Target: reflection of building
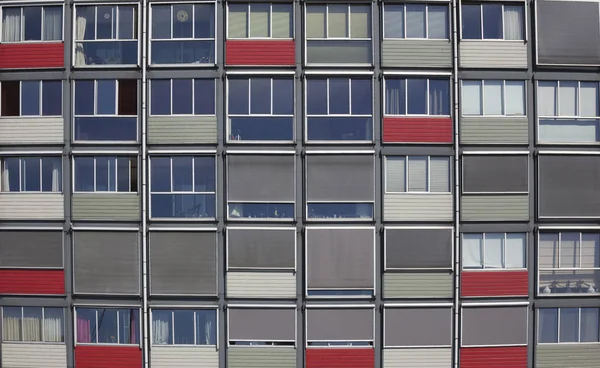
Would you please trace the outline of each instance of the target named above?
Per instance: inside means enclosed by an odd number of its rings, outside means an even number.
[[[600,217],[598,77],[594,68],[600,64],[599,2],[555,0],[492,2],[408,1],[344,2],[134,1],[32,1],[1,1],[0,64],[0,250],[1,366],[37,368],[174,367],[381,368],[419,367],[504,368],[597,367],[599,359]]]

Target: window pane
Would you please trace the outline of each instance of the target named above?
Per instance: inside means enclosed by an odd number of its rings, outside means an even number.
[[[525,259],[525,254],[526,234],[509,233],[506,234],[505,253],[506,254],[505,265],[506,268],[526,268]]]
[[[62,165],[60,157],[43,157],[42,160],[42,191],[62,192]]]
[[[118,103],[118,108],[117,115],[127,115],[134,116],[138,115],[138,111],[137,88],[137,81],[133,79],[122,79],[118,81],[118,92],[119,96]]]
[[[413,192],[424,192],[428,190],[428,179],[427,156],[409,156],[408,161],[408,191]]]
[[[228,98],[229,104],[228,108],[229,114],[249,114],[249,80],[245,79],[230,79],[228,83],[229,91],[228,89],[229,100]]]
[[[329,78],[329,114],[350,114],[349,103],[349,79],[343,78]]]
[[[132,189],[130,183],[130,171],[131,173],[130,164],[130,158],[124,158],[122,157],[117,159],[117,191],[122,192],[128,192]]]
[[[293,10],[291,4],[272,4],[272,38],[291,38],[293,33],[292,27],[293,25]]]
[[[215,192],[215,161],[213,157],[194,157],[195,186],[194,191],[197,192]]]
[[[176,5],[173,5],[173,38],[193,38],[193,5],[185,5],[180,4]]]
[[[370,7],[361,5],[350,5],[350,27],[351,25],[350,36],[352,38],[370,38]]]
[[[354,115],[372,115],[372,101],[371,80],[361,79],[351,79],[351,88],[352,100],[351,113]]]
[[[325,19],[326,13],[326,6],[316,5],[307,5],[306,14],[306,38],[326,38],[326,23]]]
[[[514,6],[504,5],[504,40],[524,40],[524,29],[523,25],[524,15],[523,17],[524,7],[522,6]]]
[[[152,330],[153,334],[152,339],[153,344],[161,345],[166,344],[172,344],[172,311],[168,310],[158,310],[154,309],[156,310],[152,310]]]
[[[152,39],[171,39],[171,5],[152,5]]]
[[[214,79],[195,79],[194,82],[194,105],[194,114],[199,115],[215,115],[215,83]]]
[[[96,157],[96,191],[113,191],[115,183],[115,158],[103,157]]]
[[[425,27],[426,23],[426,5],[422,4],[406,4],[406,38],[426,38],[426,31]]]
[[[429,115],[450,115],[450,88],[448,80],[434,79],[429,79]]]
[[[214,4],[195,4],[194,6],[195,16],[194,14],[195,22],[195,38],[214,38],[214,31],[215,27],[214,22],[215,17],[214,14]]]
[[[3,28],[2,39],[3,42],[17,42],[21,41],[21,8],[19,7],[17,8],[3,8],[2,11],[3,16],[2,19]]]
[[[503,37],[502,4],[483,4],[483,39],[502,39]]]
[[[174,310],[174,344],[186,344],[190,345],[194,344],[194,312],[191,310]]]
[[[262,3],[250,3],[250,37],[270,37],[269,31],[270,21],[269,23],[270,9],[270,4]]]
[[[151,192],[171,192],[171,159],[168,157],[159,157],[157,158],[153,158],[150,160],[151,164]]]
[[[581,268],[600,268],[600,234],[594,233],[582,233],[581,256]]]
[[[117,309],[98,309],[98,343],[118,343],[117,318]]]
[[[481,9],[480,5],[461,5],[462,31],[462,39],[482,39],[481,28]]]
[[[135,29],[134,12],[134,8],[129,6],[118,6],[119,13],[118,26],[118,39],[135,39]]]
[[[23,307],[23,341],[33,341],[38,342],[42,341],[42,307]]]
[[[75,191],[94,191],[94,157],[81,157],[74,159],[75,163]]]
[[[538,114],[541,116],[556,116],[556,96],[557,82],[545,81],[538,81],[538,87],[537,102]]]
[[[327,114],[327,79],[310,79],[306,81],[307,95],[307,114],[312,115],[323,115]]]
[[[406,187],[405,183],[406,179],[405,157],[398,157],[388,156],[386,159],[385,173],[386,177],[386,192],[406,192]]]
[[[43,340],[49,342],[64,342],[64,312],[63,308],[45,308],[44,313],[44,335]]]
[[[386,79],[385,84],[386,91],[385,92],[385,114],[394,115],[404,115],[406,112],[405,79]]]
[[[407,79],[407,96],[408,114],[427,114],[427,79]]]
[[[252,78],[250,81],[250,97],[251,105],[250,114],[271,114],[271,78]]]
[[[505,81],[505,85],[506,105],[506,115],[525,115],[525,87],[524,82],[520,81]]]
[[[585,117],[594,117],[598,116],[598,82],[580,82],[580,108],[579,115]]]
[[[115,107],[116,103],[116,80],[97,80],[97,115],[115,115],[116,113]]]
[[[62,30],[63,26],[62,15],[62,7],[43,7],[44,16],[44,20],[43,39],[49,41],[54,41],[62,39]]]
[[[114,25],[116,21],[116,6],[97,6],[97,16],[96,39],[111,39],[116,38],[115,29]]]
[[[343,37],[348,37],[348,5],[328,5],[328,38]]]
[[[42,115],[47,116],[58,116],[62,115],[62,81],[42,81]]]
[[[139,334],[139,330],[138,317],[139,313],[138,310],[120,309],[119,312],[119,343],[124,344],[138,344],[140,341]]]
[[[576,268],[580,267],[580,232],[562,232],[560,239],[560,268]]]
[[[193,167],[192,163],[193,159],[192,157],[172,157],[173,187],[173,191],[192,191],[193,185]]]
[[[199,310],[195,312],[196,314],[196,329],[197,335],[196,340],[196,344],[201,345],[216,345],[216,331],[217,327],[216,322],[216,310]]]
[[[462,239],[463,265],[463,269],[479,269],[483,268],[483,234],[463,234]]]
[[[404,5],[398,5],[384,4],[384,38],[404,38]]]
[[[3,178],[1,183],[2,185],[2,191],[21,191],[20,176],[20,165],[21,167],[20,159],[16,158],[5,158],[4,161],[4,165],[3,169],[1,173]]]
[[[486,233],[485,236],[485,268],[503,268],[503,259],[504,233]]]
[[[151,84],[151,115],[171,115],[171,80],[152,80],[150,84]]]
[[[485,80],[484,83],[484,115],[503,115],[503,82],[494,80]]]
[[[581,318],[580,325],[581,329],[580,336],[580,342],[599,342],[599,308],[581,308]]]
[[[294,83],[293,79],[273,79],[273,114],[280,114],[293,115],[294,111]]]
[[[42,40],[42,32],[41,28],[42,18],[42,8],[40,7],[25,6],[23,9],[24,33],[24,40],[27,41],[38,40]]]
[[[3,307],[2,310],[3,321],[2,322],[3,329],[2,340],[5,341],[22,341],[22,327],[21,325],[22,311],[21,307]]]
[[[228,3],[228,38],[243,38],[248,37],[247,33],[248,9],[248,4],[244,4]]]
[[[172,83],[173,103],[173,114],[189,115],[193,113],[192,98],[192,91],[193,85],[191,79],[173,79]]]
[[[559,116],[569,116],[569,117],[577,115],[577,82],[560,82],[559,87]]]
[[[84,343],[96,343],[97,339],[96,326],[97,328],[96,319],[96,309],[79,308],[76,309],[77,319],[76,324],[77,322],[77,342]]]
[[[559,342],[578,342],[579,334],[579,308],[559,308],[560,316],[560,327],[559,329],[560,333]]]
[[[88,80],[80,80],[75,82],[75,115],[94,115],[94,81]]]
[[[558,343],[558,309],[554,308],[543,309],[539,309],[539,316],[538,339],[538,343]]]
[[[40,158],[24,158],[22,161],[23,166],[22,171],[22,181],[25,191],[41,191],[41,183]]]
[[[1,84],[1,106],[0,108],[2,116],[20,116],[20,81],[3,81]]]
[[[21,81],[21,116],[35,116],[40,115],[40,81]]]
[[[449,39],[448,10],[448,6],[444,5],[440,6],[432,5],[428,5],[428,39]]]

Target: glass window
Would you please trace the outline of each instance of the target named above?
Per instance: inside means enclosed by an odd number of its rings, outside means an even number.
[[[276,78],[264,77],[253,77],[251,78],[232,78],[228,80],[228,140],[237,142],[268,141],[292,141],[294,137],[294,80],[290,77],[280,77]]]
[[[214,79],[153,79],[150,84],[151,88],[150,99],[150,114],[154,116],[167,115],[215,115],[215,83]]]
[[[76,323],[76,338],[78,343],[105,344],[140,344],[139,325],[139,310],[135,309],[95,308],[76,308],[76,314],[77,318]]]
[[[599,312],[599,308],[543,308],[538,310],[538,343],[596,343],[600,341],[599,334],[599,322],[598,318]]]
[[[64,312],[62,308],[30,307],[2,307],[3,321],[2,341],[44,342],[50,342],[55,343],[60,342],[64,342]]]
[[[410,39],[449,39],[449,26],[448,5],[419,4],[384,4],[384,38],[393,39],[401,39],[405,38]]]
[[[288,39],[293,37],[293,4],[254,3],[250,4],[234,4],[230,3],[228,6],[228,39],[260,38],[267,38]]]
[[[558,308],[544,308],[538,310],[538,343],[558,343]]]
[[[524,40],[524,5],[506,5],[495,3],[487,3],[485,4],[463,4],[461,7],[462,31],[462,39],[466,40],[470,39],[499,40]]]
[[[153,332],[152,341],[153,345],[216,345],[216,310],[209,309],[191,310],[172,310],[154,309],[152,312],[152,328]]]
[[[403,192],[422,193],[433,192],[450,193],[450,159],[446,157],[422,156],[387,156],[386,161],[385,173],[386,175],[386,193],[399,193]]]
[[[463,269],[521,269],[526,268],[526,234],[518,233],[477,233],[473,234],[462,234]]]
[[[2,7],[2,42],[21,42],[44,41],[58,41],[62,40],[62,30],[63,26],[62,15],[62,6],[27,6],[23,7]]]
[[[407,78],[386,78],[385,83],[385,115],[450,115],[450,83],[448,79]]]
[[[8,158],[0,159],[1,168],[0,173],[0,189],[4,192],[62,192],[62,159],[59,157],[12,157]]]
[[[137,192],[137,158],[133,157],[120,157],[99,156],[95,157],[74,157],[74,192]]]
[[[491,80],[462,80],[461,98],[462,114],[464,116],[472,115],[497,116],[525,116],[525,81]]]
[[[62,116],[62,81],[5,81],[0,84],[1,94],[0,116]]]

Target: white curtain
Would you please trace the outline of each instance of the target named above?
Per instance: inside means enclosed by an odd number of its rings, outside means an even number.
[[[12,317],[4,316],[3,321],[3,341],[21,341],[21,330],[20,325],[21,319],[16,317]]]
[[[158,320],[154,320],[152,328],[153,328],[153,344],[171,344],[170,334],[171,330],[170,324],[168,321]]]
[[[85,38],[87,19],[82,15],[78,15],[76,22],[76,40],[80,40],[83,41]],[[86,57],[83,42],[76,42],[75,45],[75,53],[76,51],[75,60],[75,65],[86,65]]]
[[[483,266],[482,254],[483,242],[482,236],[477,234],[464,234],[462,241],[462,252],[463,268],[482,268]]]
[[[21,8],[3,8],[3,27],[2,42],[17,42],[21,40]]]
[[[389,115],[401,115],[405,113],[405,80],[391,80],[386,82],[385,101],[386,106],[385,113]]]
[[[486,234],[485,239],[485,261],[484,259],[485,268],[503,268],[504,262],[504,236],[503,232],[498,234]]]
[[[526,245],[525,235],[521,234],[513,233],[508,233],[506,236],[506,241],[505,245],[506,249],[505,254],[505,264],[506,268],[525,268],[525,243]]]
[[[23,317],[23,341],[41,341],[42,336],[41,335],[41,317]]]
[[[44,9],[44,21],[43,40],[61,40],[62,36],[62,9],[59,7],[48,7]]]
[[[523,10],[524,8],[521,6],[508,6],[504,5],[504,40],[524,40],[523,28],[523,19],[524,21]]]
[[[62,179],[61,174],[61,162],[59,161],[53,161],[52,172],[52,191],[55,192],[60,192],[62,188],[60,184]]]
[[[1,190],[5,192],[10,191],[10,174],[7,166],[5,162],[2,168],[2,172],[0,173],[0,177],[1,181],[0,186]]]
[[[63,323],[62,319],[58,318],[44,318],[44,341],[49,342],[63,342],[63,332],[62,334]]]
[[[211,342],[211,335],[213,326],[211,321],[207,321],[205,324],[205,344],[209,345]]]

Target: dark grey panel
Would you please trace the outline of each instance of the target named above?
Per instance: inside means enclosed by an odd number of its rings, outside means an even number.
[[[140,260],[139,237],[137,232],[119,231],[83,231],[74,233],[74,293],[124,294],[140,294]]]
[[[451,345],[452,341],[452,308],[385,308],[385,346],[442,346]]]
[[[334,289],[345,288],[370,289],[374,287],[374,229],[335,229],[309,228],[306,232],[306,267],[308,278],[308,288]]]
[[[216,295],[217,262],[216,237],[216,232],[150,232],[150,288],[151,294],[168,295]]]
[[[600,216],[600,156],[590,156],[568,155],[563,156],[553,155],[540,155],[539,160],[539,201],[540,217],[575,217]]]
[[[372,63],[372,58],[371,41],[355,41],[351,42],[343,40],[341,41],[329,40],[327,41],[308,41],[306,51],[307,59],[307,63],[324,64],[331,64],[368,63]]]
[[[464,192],[528,192],[528,158],[525,154],[520,156],[514,155],[485,155],[481,156],[467,155],[463,155],[463,187]]]
[[[452,229],[386,229],[386,251],[385,256],[387,268],[448,268],[452,266]]]
[[[306,178],[307,201],[346,201],[350,202],[365,201],[374,201],[374,156],[368,155],[346,155],[342,156],[330,155],[310,155],[306,157],[307,167]]]
[[[477,345],[496,345],[527,344],[527,307],[487,307],[485,308],[463,308],[462,317],[462,329],[463,333],[462,342],[462,346]]]
[[[30,231],[0,231],[0,267],[39,267],[43,268],[48,267],[59,268],[63,268],[63,244],[62,231],[40,231],[32,230]]]
[[[598,64],[600,60],[600,51],[599,14],[598,3],[592,2],[564,1],[537,1],[537,28],[538,62],[550,64]]]
[[[294,201],[295,197],[294,185],[295,181],[294,174],[294,155],[284,155],[280,156],[270,155],[228,155],[228,182],[228,200],[233,202],[256,201],[262,201],[266,202],[275,201]]]
[[[296,311],[292,308],[266,308],[262,309],[254,308],[228,308],[229,319],[228,323],[229,329],[229,341],[257,341],[261,340],[268,341],[295,341],[295,327]]]
[[[373,309],[368,308],[358,309],[354,308],[336,309],[308,308],[306,311],[306,318],[307,328],[306,332],[308,341],[347,341],[351,340],[360,341],[369,341],[373,339]]]
[[[241,229],[229,229],[227,233],[228,249],[227,247],[228,266],[231,268],[295,268],[295,242],[296,232],[292,230]]]

